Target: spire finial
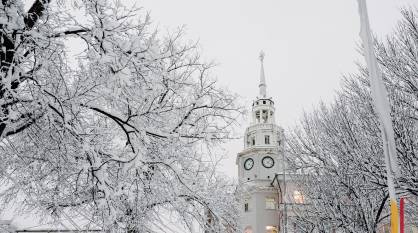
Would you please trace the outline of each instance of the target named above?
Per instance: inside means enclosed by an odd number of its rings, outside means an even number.
[[[266,96],[266,85],[264,71],[263,63],[265,55],[264,51],[261,51],[259,56],[261,63],[260,78],[259,91],[260,97],[265,98]]]
[[[259,56],[261,62],[263,62],[265,55],[264,51],[262,50],[261,49]]]

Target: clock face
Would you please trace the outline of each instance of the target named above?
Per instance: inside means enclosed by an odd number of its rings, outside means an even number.
[[[254,160],[251,158],[249,158],[245,160],[244,164],[244,168],[247,170],[253,169],[252,168],[254,165]]]
[[[262,161],[262,165],[267,168],[272,168],[274,165],[274,161],[272,157],[268,156],[267,156],[263,158]]]

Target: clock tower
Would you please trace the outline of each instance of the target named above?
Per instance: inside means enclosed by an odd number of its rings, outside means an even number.
[[[252,233],[275,233],[279,232],[280,219],[279,212],[279,204],[281,196],[278,187],[273,185],[273,180],[283,176],[284,165],[283,146],[284,137],[282,128],[277,125],[275,121],[276,111],[273,99],[267,95],[263,62],[265,53],[261,52],[260,55],[261,68],[260,73],[259,94],[252,104],[251,121],[245,132],[244,139],[244,149],[237,156],[236,163],[238,166],[238,175],[240,184],[244,187],[245,193],[242,199],[240,218],[240,228],[239,232]]]

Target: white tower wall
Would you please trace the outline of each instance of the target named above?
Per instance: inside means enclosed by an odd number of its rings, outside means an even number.
[[[276,111],[273,100],[267,97],[265,76],[263,64],[264,54],[260,54],[261,66],[259,90],[259,96],[253,101],[252,110],[252,119],[249,127],[246,129],[244,137],[244,150],[237,155],[236,165],[238,165],[239,181],[248,191],[241,205],[242,207],[240,217],[240,232],[253,233],[276,233],[280,224],[279,205],[281,196],[277,186],[273,186],[272,182],[277,174],[283,174],[283,142],[284,138],[283,133],[283,129],[276,125],[275,120]]]

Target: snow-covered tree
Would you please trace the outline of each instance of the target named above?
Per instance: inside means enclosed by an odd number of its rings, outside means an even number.
[[[332,104],[321,104],[314,112],[305,114],[300,124],[289,133],[289,162],[297,169],[302,169],[307,178],[300,184],[306,195],[307,205],[299,209],[298,218],[305,224],[301,224],[307,233],[314,229],[319,232],[328,232],[332,229],[336,229],[340,232],[376,232],[379,226],[388,221],[388,194],[386,184],[386,173],[379,124],[371,99],[367,69],[359,64],[359,72],[345,78],[341,88]],[[400,23],[397,31],[384,42],[376,42],[376,49],[389,93],[398,155],[402,176],[396,180],[398,193],[416,201],[407,203],[411,209],[417,208],[418,142],[417,120],[418,112],[418,49],[418,19],[414,10],[403,10],[404,19]],[[408,219],[418,219],[417,211],[407,212]]]
[[[387,78],[387,85],[391,93],[394,128],[397,141],[398,158],[402,166],[402,175],[398,181],[400,186],[407,192],[414,196],[418,196],[418,131],[417,123],[418,119],[418,18],[418,11],[410,9],[402,9],[403,19],[399,24],[397,31],[393,35],[388,37],[385,43],[378,43],[377,50],[384,74]]]
[[[206,212],[210,212],[214,221],[211,225],[221,231],[226,228],[231,229],[235,227],[235,218],[234,184],[227,180],[220,178],[213,163],[206,156],[213,146],[231,138],[231,128],[242,109],[236,102],[236,96],[227,90],[220,88],[210,74],[211,63],[202,62],[196,43],[182,43],[183,30],[163,36],[152,29],[148,14],[140,18],[141,9],[125,6],[114,0],[84,0],[62,1],[40,0],[31,1],[11,0],[1,0],[0,5],[0,160],[0,178],[7,189],[0,195],[3,203],[23,194],[25,207],[59,215],[67,210],[76,215],[83,215],[105,229],[133,232],[153,232],[152,223],[161,222],[161,212],[176,215],[180,224],[190,228],[196,221],[203,227],[206,223]]]
[[[380,155],[379,135],[368,135],[364,124],[359,124],[366,116],[354,110],[348,101],[354,100],[341,98],[329,106],[323,105],[313,113],[305,115],[300,128],[294,131],[289,140],[289,145],[292,151],[290,157],[297,157],[297,164],[293,164],[303,170],[307,175],[299,184],[308,204],[295,211],[301,213],[300,218],[311,222],[316,229],[327,233],[332,229],[338,229],[342,232],[376,232],[377,225],[383,216],[382,211],[386,206],[387,193],[383,190],[385,169],[383,159]],[[365,114],[373,115],[369,112],[364,111]],[[377,123],[376,118],[372,121]]]

